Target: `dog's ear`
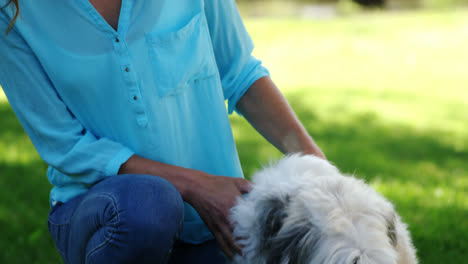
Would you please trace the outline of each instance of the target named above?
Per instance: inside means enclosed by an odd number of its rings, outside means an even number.
[[[312,254],[316,244],[320,237],[320,230],[308,219],[298,219],[298,223],[292,224],[287,222],[288,214],[288,209],[290,205],[290,197],[286,196],[281,198],[276,197],[266,200],[261,204],[263,212],[263,216],[260,224],[263,226],[263,235],[261,239],[260,253],[266,258],[266,263],[288,263],[292,264],[299,263],[304,263],[306,258]]]
[[[352,264],[359,264],[360,259],[359,255],[357,258],[356,256],[353,260]]]
[[[394,247],[398,246],[397,245],[397,239],[396,226],[395,228],[396,222],[396,215],[393,211],[390,216],[386,216],[385,218],[387,225],[387,236],[389,237],[391,245]]]
[[[283,223],[287,216],[287,209],[290,202],[290,198],[287,194],[285,197],[273,197],[270,199],[265,200],[258,206],[263,210],[261,219],[259,224],[264,227],[263,232],[262,238],[266,241],[271,241],[272,238],[275,237],[283,225]]]
[[[274,239],[282,227],[285,219],[287,218],[288,214],[287,210],[290,203],[290,199],[289,195],[281,197],[277,196],[270,197],[259,202],[257,206],[258,214],[259,216],[257,224],[261,231],[259,239],[260,239],[259,247],[258,249],[260,254],[264,256],[267,261],[266,263],[278,263],[278,257],[280,257],[281,252],[277,252]]]
[[[292,264],[303,263],[307,263],[310,256],[316,255],[317,246],[321,237],[321,233],[318,227],[314,225],[311,221],[305,219],[299,224],[295,224],[282,230],[273,240],[275,246],[271,249],[281,255],[277,259],[272,258],[266,263],[287,263]]]

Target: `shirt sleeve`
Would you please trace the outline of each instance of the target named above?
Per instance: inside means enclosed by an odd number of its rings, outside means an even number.
[[[106,138],[98,138],[89,131],[76,119],[63,102],[31,49],[19,33],[14,29],[6,36],[5,31],[9,23],[0,11],[0,83],[14,112],[43,160],[55,169],[84,183],[92,184],[107,176],[116,175],[121,165],[129,159],[135,152],[118,143]]]
[[[261,61],[252,56],[254,45],[243,23],[234,0],[205,0],[205,11],[215,54],[217,64],[222,82],[224,97],[228,102],[228,110],[230,114],[234,111],[239,100],[255,81],[269,74],[268,70],[262,66]]]

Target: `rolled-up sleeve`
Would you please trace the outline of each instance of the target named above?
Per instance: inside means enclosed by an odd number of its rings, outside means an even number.
[[[254,45],[243,23],[234,0],[205,0],[205,11],[215,54],[217,64],[222,82],[224,97],[228,102],[228,110],[230,114],[234,111],[239,100],[255,81],[269,74],[267,69],[263,67],[261,61],[252,56]]]
[[[118,143],[106,138],[98,138],[81,124],[69,110],[62,100],[36,57],[19,33],[13,29],[9,35],[5,35],[4,31],[0,32],[0,83],[17,117],[43,160],[52,167],[61,172],[72,177],[81,182],[91,184],[105,177],[117,174],[120,166],[134,154],[132,150]],[[0,14],[0,29],[6,28],[8,24],[7,19]]]

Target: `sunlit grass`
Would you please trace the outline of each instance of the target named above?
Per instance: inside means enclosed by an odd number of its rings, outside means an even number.
[[[468,114],[468,78],[467,61],[468,29],[467,10],[447,13],[424,12],[414,13],[374,13],[322,21],[285,19],[268,20],[260,19],[249,20],[247,26],[253,35],[256,46],[255,54],[265,62],[272,74],[273,78],[287,95],[293,92],[301,91],[308,94],[301,102],[313,108],[314,113],[328,119],[348,119],[349,115],[372,112],[383,121],[409,125],[418,131],[431,130],[443,132],[440,136],[460,150],[467,148],[468,144],[466,137]]]
[[[330,102],[335,105],[347,100],[346,105],[353,111],[366,111],[371,110],[387,120],[410,123],[417,122],[417,127],[424,128],[432,127],[435,120],[444,122],[438,126],[461,131],[460,123],[468,117],[466,113],[454,110],[466,105],[468,76],[466,66],[468,54],[465,50],[468,42],[468,23],[466,19],[467,12],[447,13],[405,13],[383,14],[377,13],[325,21],[301,20],[275,20],[268,23],[261,19],[249,21],[248,25],[254,36],[257,48],[255,52],[258,57],[264,59],[277,83],[287,92],[291,89],[306,89],[312,93],[329,97],[328,102],[317,106],[322,108],[330,107]],[[337,94],[341,102],[335,103]],[[441,107],[433,107],[434,102]],[[330,98],[330,92],[335,96]]]
[[[3,91],[3,90],[0,89],[0,103],[5,103],[7,100],[5,95]],[[1,85],[0,87],[1,89]]]
[[[371,13],[326,20],[284,19],[255,18],[245,20],[256,44],[255,55],[262,59],[306,127],[326,153],[327,157],[343,171],[364,179],[393,202],[405,221],[409,224],[422,263],[464,263],[468,249],[468,140],[468,50],[468,11],[445,12]],[[0,263],[57,263],[58,255],[47,232],[48,193],[50,188],[45,175],[46,166],[42,162],[16,120],[2,92],[0,93],[0,226],[6,227],[0,239]],[[233,115],[231,120],[243,168],[247,177],[269,160],[278,158],[282,155],[257,134],[241,117]]]

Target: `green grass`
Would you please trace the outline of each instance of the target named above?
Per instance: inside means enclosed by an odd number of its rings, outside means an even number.
[[[330,159],[343,171],[364,178],[393,202],[405,221],[409,224],[421,263],[465,263],[468,254],[468,71],[466,66],[468,59],[468,10],[447,12],[370,13],[319,21],[292,19],[248,19],[246,23],[256,44],[255,54],[268,66],[274,79],[286,95],[299,117]],[[0,94],[0,225],[2,230],[0,240],[0,263],[57,263],[59,258],[47,233],[48,192],[50,188],[45,175],[46,167],[40,160],[6,102]],[[238,115],[231,118],[242,164],[246,175],[250,175],[264,163],[280,157],[279,153],[264,140]]]

